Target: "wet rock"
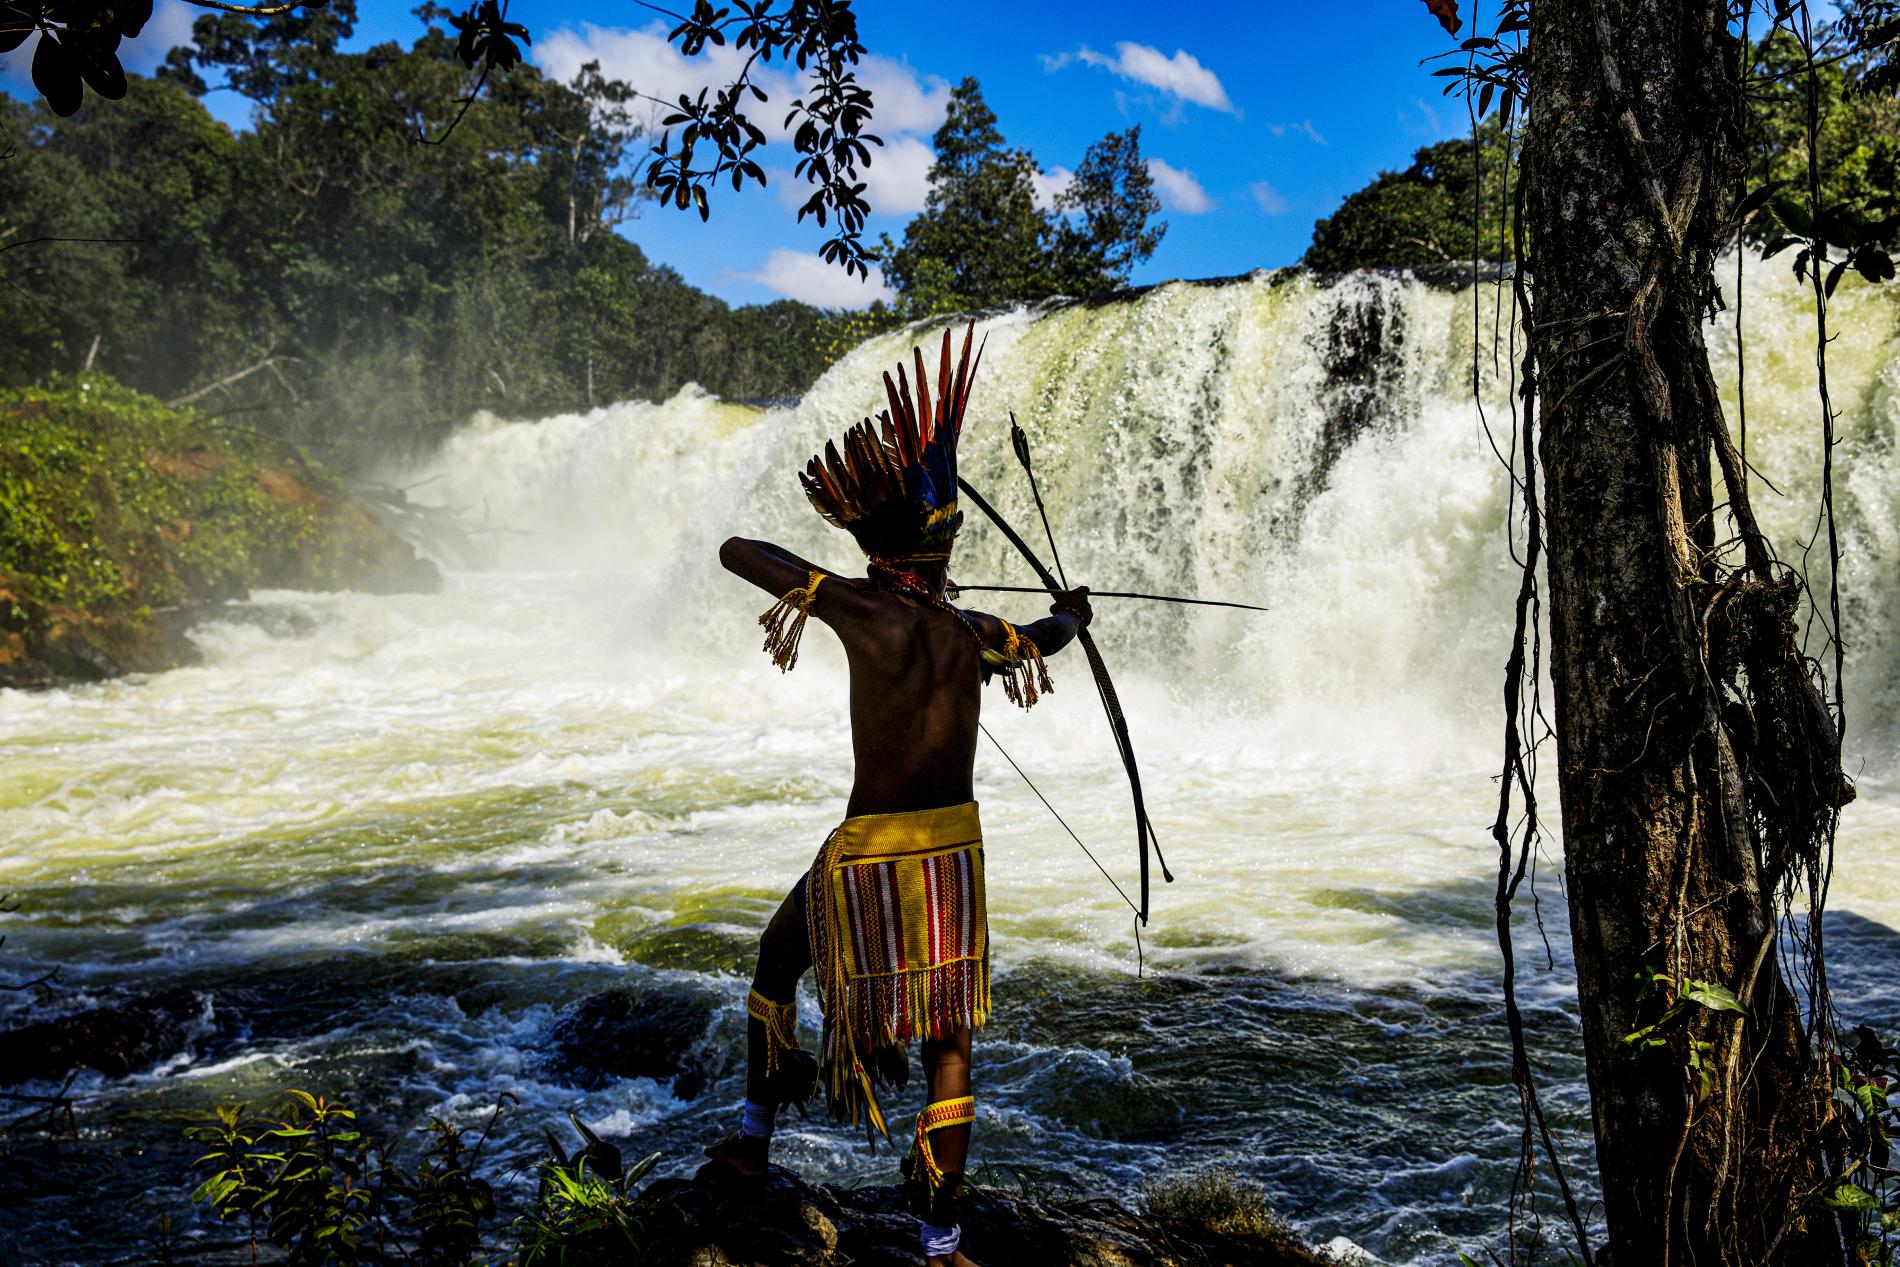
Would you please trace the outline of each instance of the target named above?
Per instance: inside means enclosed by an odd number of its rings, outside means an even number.
[[[615,988],[592,995],[567,1010],[556,1022],[549,1036],[552,1056],[585,1083],[597,1084],[609,1077],[645,1077],[675,1080],[675,1094],[686,1100],[698,1095],[710,1071],[699,1048],[711,1022],[712,1008],[706,1000],[633,988]]]
[[[192,990],[174,990],[133,999],[127,1002],[30,1023],[0,1034],[0,1085],[59,1080],[75,1068],[89,1069],[120,1078],[182,1051],[204,1027],[211,1013],[212,996]]]
[[[762,1180],[746,1181],[711,1163],[690,1180],[663,1180],[647,1186],[636,1203],[633,1217],[646,1234],[644,1262],[709,1267],[921,1267],[917,1225],[897,1187],[842,1188],[811,1185],[777,1166]],[[966,1196],[963,1249],[985,1267],[1240,1267],[1320,1267],[1328,1261],[1283,1232],[1230,1234],[1175,1220],[1149,1219],[1104,1201],[1039,1203],[998,1190],[973,1187]]]

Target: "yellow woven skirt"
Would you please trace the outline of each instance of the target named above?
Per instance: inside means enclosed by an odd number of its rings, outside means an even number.
[[[887,1135],[872,1085],[870,1061],[875,1050],[981,1028],[990,1009],[990,976],[981,833],[976,802],[937,809],[847,818],[831,835],[813,863],[806,885],[807,916],[815,974],[823,1012],[821,1070],[833,1115]]]

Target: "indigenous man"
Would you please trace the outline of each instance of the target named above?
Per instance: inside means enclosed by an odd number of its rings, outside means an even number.
[[[777,1108],[807,1100],[822,1083],[834,1118],[886,1134],[875,1085],[902,1086],[908,1075],[907,1043],[920,1040],[929,1093],[905,1167],[930,1267],[971,1267],[959,1251],[958,1205],[974,1111],[970,1088],[971,1042],[989,1011],[989,968],[981,834],[972,781],[982,683],[1000,674],[1009,698],[1026,709],[1051,686],[1041,658],[1067,645],[1092,616],[1085,588],[1061,595],[1050,616],[1018,629],[995,616],[954,608],[944,597],[948,558],[958,527],[956,448],[975,367],[970,360],[972,325],[953,370],[951,334],[943,338],[933,402],[921,349],[915,353],[915,391],[900,365],[896,382],[885,374],[889,410],[853,428],[800,476],[807,495],[822,517],[851,533],[869,558],[865,579],[842,578],[772,544],[733,538],[720,551],[723,566],[780,599],[761,619],[775,664],[791,669],[806,619],[812,615],[836,631],[848,656],[855,778],[845,817],[765,930],[749,996],[747,1098],[739,1131],[707,1152],[746,1176],[763,1176]],[[824,1034],[817,1059],[799,1048],[795,1020],[796,982],[815,965]]]

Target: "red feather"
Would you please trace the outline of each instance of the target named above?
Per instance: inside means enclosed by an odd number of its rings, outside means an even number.
[[[1456,0],[1424,0],[1425,5],[1430,13],[1438,20],[1448,34],[1456,35],[1461,27],[1462,21],[1459,15]]]

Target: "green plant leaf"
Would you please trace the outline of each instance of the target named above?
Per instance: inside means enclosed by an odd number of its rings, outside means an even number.
[[[1681,998],[1698,1003],[1711,1009],[1741,1013],[1745,1010],[1731,990],[1719,984],[1689,980],[1684,982]]]
[[[1820,1202],[1824,1207],[1835,1210],[1866,1213],[1880,1211],[1880,1202],[1874,1194],[1850,1182],[1842,1182]]]

